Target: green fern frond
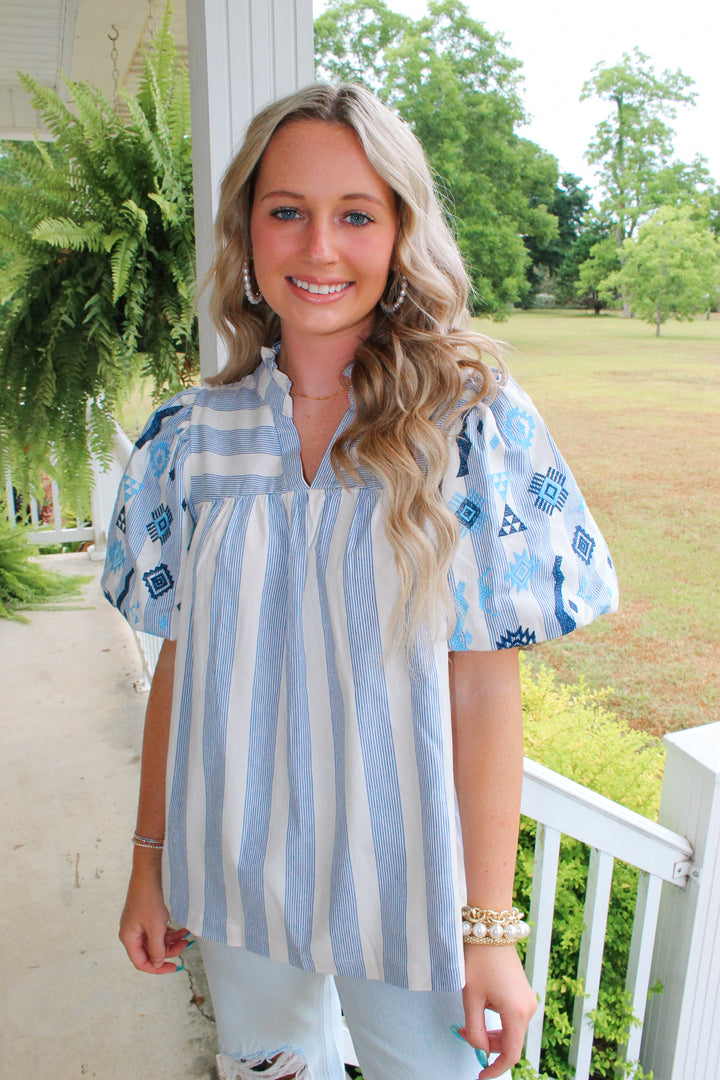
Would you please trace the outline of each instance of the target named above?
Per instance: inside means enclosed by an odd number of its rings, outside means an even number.
[[[163,223],[167,226],[173,226],[178,224],[180,219],[179,209],[176,203],[166,198],[162,195],[156,192],[152,192],[147,196],[159,207],[161,211]]]
[[[0,271],[0,304],[4,305],[10,303],[24,286],[32,270],[33,262],[30,257],[14,256],[8,260],[6,264]]]
[[[101,251],[104,247],[104,231],[102,225],[92,221],[81,224],[77,224],[68,218],[45,219],[36,226],[32,234],[33,239],[58,248],[79,251]]]
[[[147,231],[148,217],[147,213],[131,199],[126,199],[121,208],[121,213],[124,219],[133,227],[136,234],[140,237],[144,237]]]
[[[108,139],[121,136],[123,131],[123,121],[116,115],[113,104],[98,87],[88,83],[74,81],[67,84],[72,94],[74,109],[82,125],[84,136],[89,142],[100,145],[106,143]]]
[[[113,282],[113,302],[116,303],[125,294],[129,278],[134,266],[135,257],[139,246],[139,239],[130,235],[126,235],[114,247],[111,254],[111,262]]]
[[[18,73],[19,80],[30,96],[33,108],[41,114],[46,127],[56,136],[67,127],[77,123],[65,104],[51,88],[43,85],[29,74],[25,73]]]

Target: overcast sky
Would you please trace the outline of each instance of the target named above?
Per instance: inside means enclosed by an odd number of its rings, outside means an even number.
[[[509,42],[509,54],[522,61],[525,81],[524,101],[533,121],[521,133],[558,157],[561,171],[572,171],[592,186],[594,173],[582,158],[598,121],[607,113],[605,105],[596,101],[579,102],[581,87],[598,61],[611,66],[636,45],[651,57],[657,73],[667,68],[680,69],[694,80],[698,99],[695,107],[680,107],[675,123],[677,156],[688,162],[699,152],[707,159],[715,180],[720,180],[720,5],[717,0],[685,0],[681,3],[656,0],[605,0],[601,3],[580,4],[569,0],[464,0],[472,15],[494,33],[500,32]],[[427,10],[425,4],[416,0],[387,0],[389,7],[417,18]],[[321,0],[314,0],[316,15],[323,7]]]

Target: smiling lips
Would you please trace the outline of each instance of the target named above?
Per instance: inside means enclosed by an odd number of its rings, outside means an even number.
[[[324,295],[341,293],[348,289],[353,283],[348,281],[334,284],[319,284],[307,282],[291,276],[289,280],[297,287],[312,294],[317,294]]]

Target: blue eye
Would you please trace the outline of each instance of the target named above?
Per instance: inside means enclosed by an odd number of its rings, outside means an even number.
[[[271,211],[271,215],[281,221],[287,221],[294,220],[298,215],[297,209],[293,207],[280,207]]]
[[[372,222],[373,219],[367,213],[359,211],[354,211],[346,214],[346,219],[350,225],[362,227]]]

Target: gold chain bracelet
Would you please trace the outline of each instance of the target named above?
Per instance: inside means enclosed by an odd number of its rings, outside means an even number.
[[[530,927],[523,919],[523,914],[517,908],[501,911],[465,906],[461,909],[463,941],[467,944],[496,945],[509,945],[525,939],[530,935]]]

